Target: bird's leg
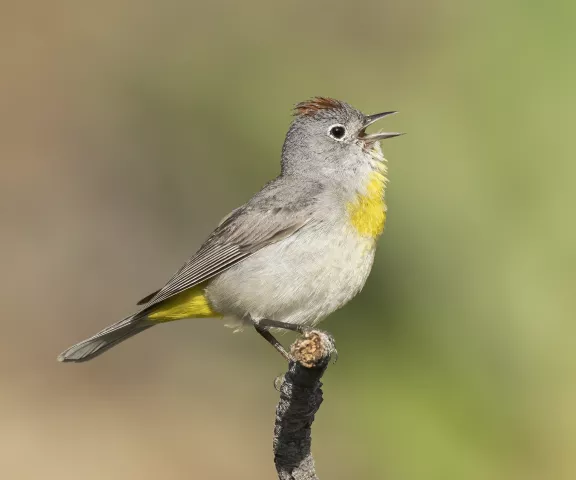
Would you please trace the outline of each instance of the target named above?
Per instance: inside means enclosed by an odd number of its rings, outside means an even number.
[[[256,328],[262,336],[263,336],[286,358],[290,361],[290,357],[286,352],[286,351],[272,335],[268,331],[269,328],[275,328],[293,331],[306,336],[306,334],[312,331],[317,331],[314,329],[303,325],[279,321],[267,319],[262,319],[255,323]],[[331,335],[326,332],[322,332],[331,338],[334,345],[332,355],[334,363],[337,361],[338,353],[335,347],[335,343]],[[263,329],[263,331],[269,335],[270,339],[263,334],[259,329],[259,327]]]
[[[258,321],[258,325],[263,327],[270,328],[276,328],[280,329],[293,331],[298,333],[303,334],[310,330],[309,328],[298,324],[291,323],[273,320],[267,319],[262,319]]]
[[[281,343],[269,332],[267,328],[260,326],[259,322],[254,324],[255,328],[257,332],[277,350],[288,362],[292,360],[291,356],[285,349]]]

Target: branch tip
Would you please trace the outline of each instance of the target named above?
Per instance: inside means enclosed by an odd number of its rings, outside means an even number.
[[[336,352],[334,339],[330,335],[325,332],[317,330],[312,330],[305,333],[303,337],[296,340],[291,347],[291,353],[295,361],[299,363],[304,367],[309,368],[313,368],[324,367],[328,362],[333,354]]]

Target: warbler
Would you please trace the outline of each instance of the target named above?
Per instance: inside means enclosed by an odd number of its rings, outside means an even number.
[[[402,134],[396,132],[367,134],[365,129],[378,120],[396,112],[390,111],[367,116],[345,102],[325,97],[315,97],[294,106],[294,117],[283,144],[280,175],[268,183],[246,203],[227,215],[199,249],[172,277],[162,288],[139,301],[140,310],[66,350],[57,359],[64,362],[81,362],[91,359],[136,334],[157,325],[181,319],[222,317],[237,326],[251,325],[287,358],[287,353],[270,332],[270,328],[285,328],[299,331],[312,327],[351,300],[363,287],[372,268],[377,240],[383,231],[386,219],[385,191],[387,180],[387,167],[379,142]]]

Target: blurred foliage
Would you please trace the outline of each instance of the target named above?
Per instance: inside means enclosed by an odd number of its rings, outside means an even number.
[[[273,478],[271,430],[276,396],[271,380],[283,371],[282,361],[251,331],[236,336],[212,319],[156,328],[87,365],[56,365],[57,352],[131,311],[134,301],[159,286],[198,246],[220,219],[277,173],[280,149],[292,104],[316,94],[340,98],[369,113],[395,108],[401,112],[386,124],[409,135],[383,144],[390,162],[389,217],[373,274],[361,296],[322,325],[336,336],[341,358],[327,373],[324,404],[314,428],[314,450],[321,478],[460,479],[572,479],[576,477],[575,295],[576,229],[573,217],[576,165],[570,145],[576,72],[574,61],[576,2],[459,2],[452,0],[347,3],[321,2],[137,2],[133,0],[86,2],[54,1],[7,4],[0,23],[2,71],[0,94],[1,211],[3,220],[2,299],[4,318],[0,354],[0,473],[3,478],[34,479],[96,479]]]

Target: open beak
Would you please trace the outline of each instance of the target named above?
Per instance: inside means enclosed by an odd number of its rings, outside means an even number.
[[[393,132],[383,132],[371,134],[365,134],[365,128],[379,120],[387,116],[392,115],[399,112],[393,111],[387,111],[389,112],[384,112],[367,116],[365,117],[364,126],[360,134],[360,138],[371,143],[398,136],[403,135],[403,133]]]

